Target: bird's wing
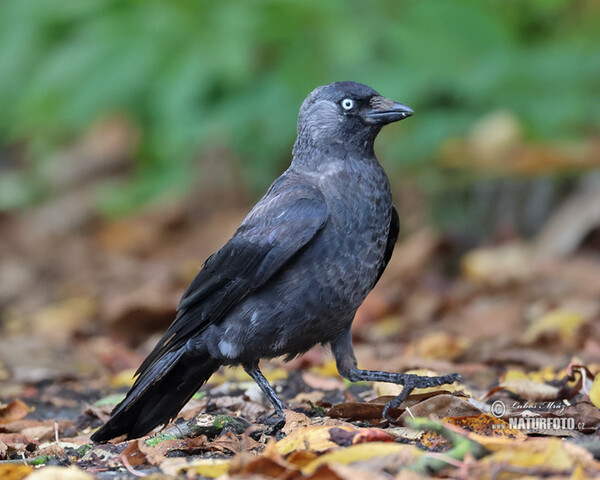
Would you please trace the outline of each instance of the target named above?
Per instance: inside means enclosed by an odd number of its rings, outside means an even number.
[[[390,224],[386,246],[383,258],[381,263],[379,269],[376,279],[373,285],[374,287],[379,280],[388,264],[391,258],[395,244],[398,238],[399,230],[399,217],[396,208],[392,205]]]
[[[143,363],[136,374],[141,374],[166,353],[183,347],[187,341],[212,323],[219,322],[230,309],[266,282],[315,236],[327,221],[327,207],[321,192],[316,188],[305,186],[273,189],[258,203],[228,242],[208,259],[181,299],[176,318],[163,337]]]

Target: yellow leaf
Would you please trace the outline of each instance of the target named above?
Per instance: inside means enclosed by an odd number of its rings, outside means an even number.
[[[402,457],[402,464],[412,463],[417,458],[424,453],[413,445],[382,442],[372,442],[361,444],[353,445],[349,447],[340,449],[334,451],[323,455],[307,465],[302,469],[302,473],[309,475],[322,465],[330,463],[336,463],[345,465],[360,461],[365,461],[374,458],[395,455]]]
[[[540,383],[556,380],[564,376],[564,371],[559,375],[551,367],[547,366],[539,370],[525,373],[521,370],[515,369],[508,370],[502,377],[501,382],[510,382],[516,380],[529,380]]]
[[[235,367],[228,367],[213,375],[210,379],[210,383],[214,383],[220,385],[226,382],[240,383],[247,382],[252,382],[251,378],[242,367],[237,366]],[[276,368],[274,369],[265,369],[263,373],[266,378],[269,382],[285,379],[288,377],[288,372],[282,368]]]
[[[589,394],[591,402],[597,407],[600,408],[600,374],[597,374],[595,377],[591,388]]]
[[[543,467],[548,470],[567,471],[573,469],[576,465],[580,464],[584,465],[593,463],[593,458],[591,454],[580,447],[573,445],[568,445],[560,439],[553,438],[536,439],[532,439],[512,445],[506,444],[503,448],[496,451],[481,460],[480,463],[488,465],[499,465],[525,468],[538,467]]]
[[[0,466],[0,477],[4,480],[21,480],[27,477],[33,471],[32,467],[26,465],[12,464],[5,464]]]
[[[312,427],[302,427],[297,429],[292,433],[276,443],[276,447],[280,454],[285,455],[291,452],[301,450],[308,450],[316,452],[322,452],[339,446],[336,443],[331,441],[329,431],[333,426],[316,426]],[[335,427],[350,431],[358,430],[358,428],[348,425],[341,425]]]
[[[339,374],[335,360],[331,359],[322,365],[317,366],[313,366],[310,370],[313,372],[323,376],[330,377],[339,377]]]
[[[126,369],[113,376],[109,380],[109,384],[112,388],[131,387],[134,382],[134,376],[137,369]]]
[[[550,312],[534,321],[527,329],[525,333],[525,340],[529,342],[533,342],[545,334],[557,334],[561,340],[570,341],[575,340],[575,335],[580,326],[587,322],[587,318],[578,312],[574,312],[557,309]]]
[[[203,477],[214,478],[218,477],[227,473],[230,465],[231,460],[221,459],[201,459],[186,463],[177,469],[177,473],[192,472]]]
[[[73,465],[69,467],[47,466],[35,471],[26,478],[29,480],[93,480],[93,476],[87,473]]]

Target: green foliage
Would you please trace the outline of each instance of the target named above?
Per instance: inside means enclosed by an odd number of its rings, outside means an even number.
[[[289,0],[278,2],[264,0],[211,2],[198,0],[3,0],[0,4],[0,145],[25,140],[34,161],[46,161],[48,152],[82,132],[95,119],[117,112],[127,112],[142,129],[136,181],[112,204],[111,209],[144,202],[191,177],[194,157],[225,145],[241,159],[250,187],[259,193],[289,161],[299,103],[315,86],[346,78],[367,83],[388,96],[407,103],[417,112],[413,119],[385,132],[379,146],[391,171],[430,165],[442,141],[462,134],[483,115],[497,108],[508,108],[522,119],[531,138],[578,138],[600,121],[598,85],[600,58],[596,51],[600,40],[592,2],[570,2],[566,0],[504,1],[450,0],[427,2],[408,0],[345,1]]]

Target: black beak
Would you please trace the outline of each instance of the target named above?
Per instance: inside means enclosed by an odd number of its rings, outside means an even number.
[[[384,97],[378,96],[371,99],[370,104],[372,108],[365,113],[365,120],[369,123],[383,125],[399,121],[411,116],[414,113],[412,109],[402,103],[396,102]]]

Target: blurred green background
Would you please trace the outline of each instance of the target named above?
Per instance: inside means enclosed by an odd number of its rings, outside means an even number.
[[[477,200],[477,185],[502,178],[513,186],[526,177],[523,189],[530,191],[529,178],[541,177],[553,183],[575,178],[594,167],[585,145],[600,134],[600,37],[598,0],[470,1],[327,1],[305,0],[265,1],[3,0],[0,4],[0,186],[0,209],[22,208],[44,200],[49,191],[48,172],[61,167],[53,154],[74,142],[100,120],[117,117],[125,119],[139,135],[131,156],[133,165],[127,176],[107,181],[99,191],[96,206],[103,215],[122,216],[163,197],[188,194],[196,178],[210,178],[212,171],[201,159],[210,156],[234,166],[249,201],[254,201],[289,162],[299,104],[314,87],[340,79],[364,82],[385,95],[408,104],[417,112],[412,119],[383,131],[376,150],[399,190],[408,179],[432,201],[431,215],[441,223],[469,226],[474,217],[465,214],[465,207]],[[526,166],[505,169],[506,159],[526,150]],[[479,162],[477,151],[507,150],[510,155],[483,154],[484,163]],[[549,160],[541,145],[565,154]],[[499,130],[500,139],[486,148],[485,138]],[[484,147],[476,148],[482,134]]]

